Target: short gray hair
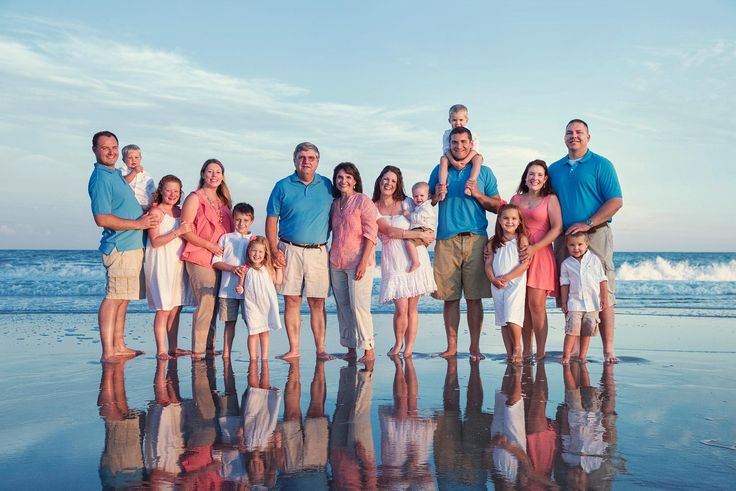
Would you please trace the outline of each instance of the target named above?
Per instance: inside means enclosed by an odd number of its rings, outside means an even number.
[[[128,152],[131,151],[136,151],[141,152],[141,150],[139,146],[134,144],[129,144],[122,148],[121,152],[123,161],[125,161],[127,157]]]
[[[303,142],[298,144],[295,149],[293,155],[293,159],[295,160],[297,155],[299,152],[312,150],[316,153],[318,158],[320,157],[320,153],[316,145],[309,142]]]

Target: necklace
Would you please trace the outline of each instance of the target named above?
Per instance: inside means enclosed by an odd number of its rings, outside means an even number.
[[[213,200],[207,195],[206,191],[203,190],[203,193],[207,201],[210,205],[215,211],[217,215],[219,224],[220,223],[222,223],[222,217],[221,202],[219,199]]]

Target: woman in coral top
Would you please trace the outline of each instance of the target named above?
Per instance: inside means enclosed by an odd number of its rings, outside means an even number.
[[[222,255],[223,251],[218,245],[219,237],[234,230],[231,212],[231,200],[230,193],[225,181],[224,167],[218,159],[209,159],[202,165],[198,189],[187,196],[182,209],[181,217],[182,221],[193,225],[193,230],[182,236],[186,243],[181,258],[185,263],[190,282],[197,304],[193,317],[192,330],[192,358],[198,360],[203,358],[205,351],[211,355],[215,355],[215,333],[214,316],[216,309],[216,298],[219,273],[211,265],[213,255]]]
[[[348,162],[342,162],[335,167],[333,177],[333,194],[335,198],[331,211],[332,242],[330,250],[330,276],[337,309],[341,345],[348,349],[343,359],[353,359],[357,357],[356,349],[362,349],[366,352],[358,361],[364,363],[374,359],[374,341],[371,311],[372,287],[375,265],[375,251],[378,227],[377,223],[378,211],[370,198],[362,193],[362,181],[357,166]]]
[[[527,284],[525,318],[522,332],[524,361],[533,361],[532,350],[532,332],[536,341],[536,361],[544,360],[548,325],[545,305],[547,296],[555,296],[557,290],[555,261],[552,244],[562,231],[562,221],[560,204],[550,184],[546,163],[541,160],[534,160],[527,165],[521,177],[521,181],[516,194],[511,199],[511,203],[516,205],[521,209],[527,229],[529,242],[528,251],[531,263],[527,272]]]

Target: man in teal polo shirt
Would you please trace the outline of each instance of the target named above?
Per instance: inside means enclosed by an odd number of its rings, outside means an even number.
[[[549,174],[552,185],[559,199],[562,213],[564,234],[555,243],[558,272],[561,264],[568,255],[564,236],[577,232],[587,232],[589,239],[589,249],[601,259],[608,281],[609,295],[608,306],[600,312],[600,328],[605,363],[618,363],[614,348],[615,273],[613,259],[613,244],[612,233],[609,223],[623,205],[622,192],[614,166],[608,159],[594,153],[587,148],[590,137],[587,123],[579,119],[573,119],[566,125],[565,142],[568,149],[568,155],[549,166]]]
[[[96,160],[88,185],[92,211],[96,225],[103,228],[102,237],[99,248],[106,271],[107,280],[106,295],[99,307],[98,316],[103,362],[140,355],[144,352],[127,348],[124,338],[124,323],[129,301],[145,298],[145,284],[142,277],[143,267],[144,230],[158,225],[160,219],[142,213],[133,191],[115,166],[118,156],[118,138],[107,130],[93,135],[93,150]]]
[[[483,318],[482,298],[491,297],[490,283],[485,275],[483,250],[488,240],[486,211],[496,212],[501,203],[495,177],[489,166],[482,166],[477,182],[471,185],[471,196],[464,194],[465,186],[471,173],[472,166],[467,158],[472,149],[472,134],[466,127],[453,128],[450,134],[450,150],[460,167],[450,166],[448,170],[447,197],[439,203],[437,238],[434,257],[434,273],[437,290],[432,296],[444,301],[443,314],[448,348],[438,355],[444,357],[455,356],[457,352],[457,338],[460,319],[460,298],[465,295],[467,307],[467,317],[470,339],[470,359],[474,361],[483,359],[479,344]],[[433,169],[429,180],[430,188],[435,190],[433,204],[437,204],[436,197],[439,191],[439,165]]]
[[[329,234],[329,218],[332,201],[332,184],[329,179],[316,173],[319,162],[319,149],[311,143],[305,142],[296,146],[293,155],[295,170],[293,174],[277,182],[272,191],[267,204],[266,234],[275,264],[284,269],[284,279],[278,290],[284,297],[284,318],[290,349],[279,357],[283,359],[295,358],[300,355],[299,343],[301,324],[300,312],[302,296],[306,296],[310,311],[310,322],[315,342],[317,358],[321,360],[331,359],[324,346],[326,323],[324,307],[329,290],[329,273],[328,252],[326,246]]]

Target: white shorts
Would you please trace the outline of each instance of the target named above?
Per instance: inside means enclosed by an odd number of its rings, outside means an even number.
[[[517,325],[522,326],[524,321],[525,309],[526,281],[521,281],[525,276],[510,281],[505,288],[499,289],[491,284],[493,302],[495,311],[495,326],[504,326],[508,323],[512,323]]]

